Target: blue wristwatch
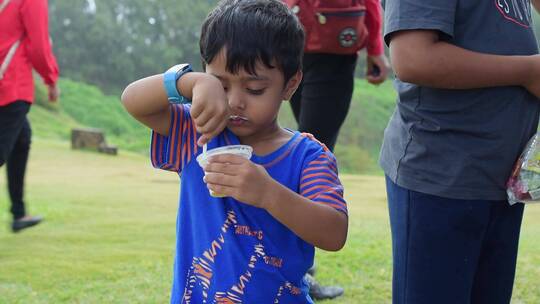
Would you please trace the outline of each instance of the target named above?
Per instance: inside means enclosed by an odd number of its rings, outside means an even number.
[[[169,102],[175,104],[183,104],[190,103],[190,100],[184,97],[179,91],[177,84],[178,79],[188,72],[193,72],[192,67],[188,64],[178,64],[168,69],[164,74],[164,85],[168,98]]]

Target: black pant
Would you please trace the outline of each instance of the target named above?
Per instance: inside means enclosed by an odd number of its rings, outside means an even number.
[[[354,85],[354,73],[357,59],[357,55],[313,54],[305,54],[303,61],[303,79],[301,84],[291,100],[292,109],[297,122],[299,131],[313,134],[317,139],[326,145],[329,149],[333,150],[338,136],[339,130],[345,119],[350,106]]]
[[[11,202],[11,211],[14,220],[24,217],[26,213],[23,199],[24,187],[24,180],[31,140],[31,130],[29,122],[26,116],[30,107],[30,103],[23,101],[17,101],[6,106],[0,106],[0,167],[7,162],[7,178],[8,186]]]

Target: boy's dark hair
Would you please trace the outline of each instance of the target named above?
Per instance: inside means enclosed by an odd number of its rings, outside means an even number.
[[[203,23],[200,41],[200,51],[204,67],[212,61],[224,47],[227,52],[227,70],[232,73],[237,73],[241,67],[249,73],[255,75],[255,66],[259,60],[269,68],[275,68],[274,63],[284,74],[285,84],[298,71],[302,68],[302,60],[304,44],[304,35],[303,28],[294,14],[289,10],[285,4],[277,0],[221,0],[213,11],[211,11]]]

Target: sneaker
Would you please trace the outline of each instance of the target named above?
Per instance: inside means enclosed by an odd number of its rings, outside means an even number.
[[[305,278],[309,286],[309,294],[312,299],[317,300],[332,299],[343,295],[344,291],[343,287],[337,286],[322,286],[309,274],[305,274]]]
[[[13,232],[16,233],[22,230],[36,225],[40,223],[43,219],[42,217],[38,216],[26,216],[24,217],[13,221],[13,222],[11,227]]]

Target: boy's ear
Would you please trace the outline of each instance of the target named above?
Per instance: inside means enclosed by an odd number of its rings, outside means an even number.
[[[284,92],[283,100],[290,100],[300,84],[302,80],[303,74],[301,70],[300,70],[292,76],[289,80],[285,87]]]

